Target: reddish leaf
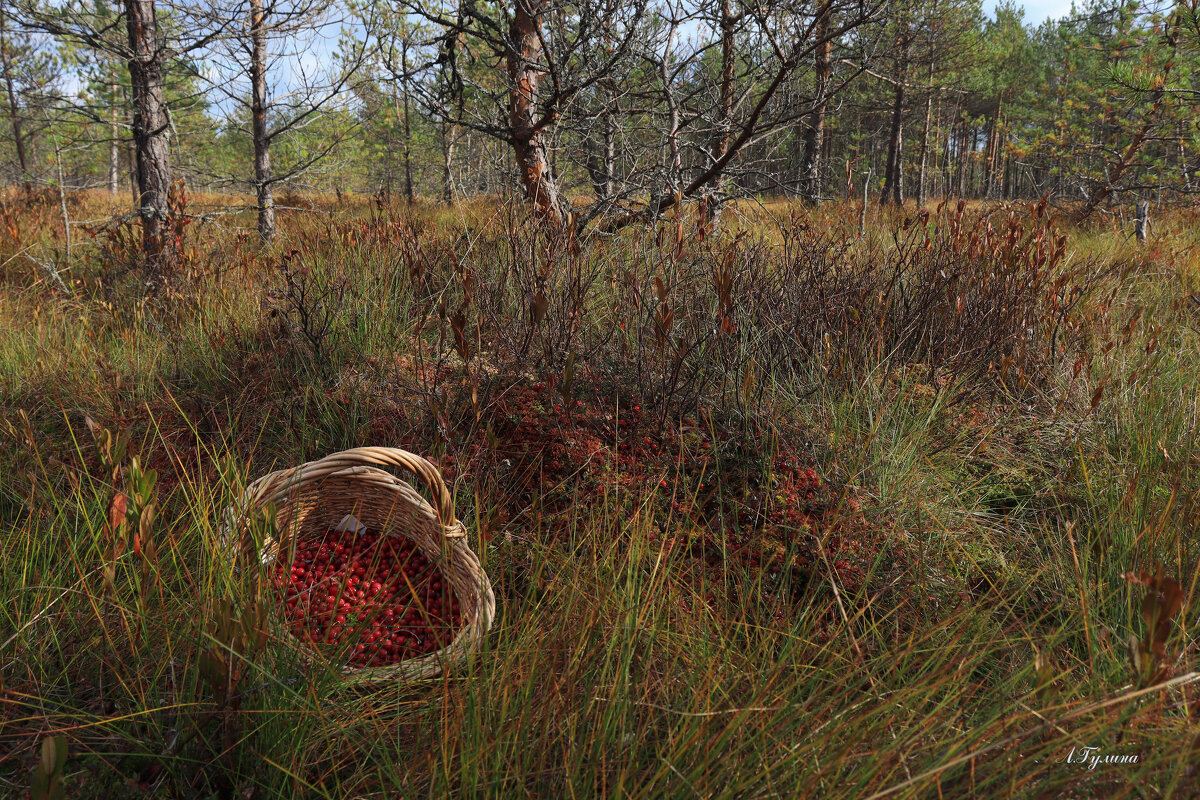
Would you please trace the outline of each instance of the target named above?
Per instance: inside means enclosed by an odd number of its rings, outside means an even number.
[[[531,318],[535,325],[540,323],[545,316],[549,305],[549,299],[540,291],[535,293],[531,293],[528,298],[528,305]]]
[[[115,533],[118,529],[125,519],[127,508],[127,499],[125,495],[121,493],[116,493],[112,498],[109,505],[108,514],[108,520],[110,532]]]

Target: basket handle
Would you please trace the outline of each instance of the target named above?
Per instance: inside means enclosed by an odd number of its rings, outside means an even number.
[[[358,447],[331,454],[308,465],[303,471],[306,476],[329,474],[350,467],[363,465],[396,467],[404,469],[416,475],[433,494],[435,507],[443,528],[450,529],[457,525],[452,496],[445,484],[437,467],[421,456],[402,449],[383,447]]]

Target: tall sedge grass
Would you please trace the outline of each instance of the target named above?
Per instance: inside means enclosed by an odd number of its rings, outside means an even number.
[[[1086,539],[1049,550],[1045,571],[1063,571],[1061,592],[1040,605],[1020,596],[1046,577],[1035,572],[943,607],[927,596],[918,609],[889,606],[867,592],[842,598],[852,616],[841,618],[825,586],[804,590],[731,564],[727,591],[648,534],[652,515],[636,523],[602,507],[578,523],[576,536],[552,546],[506,544],[487,550],[487,566],[503,592],[502,615],[485,651],[443,680],[366,692],[339,690],[334,675],[305,669],[285,642],[273,640],[247,664],[232,751],[226,751],[221,706],[198,673],[196,650],[214,644],[204,621],[240,589],[211,526],[231,487],[188,479],[163,504],[184,510],[160,518],[161,546],[153,580],[144,582],[130,553],[123,556],[114,591],[104,590],[97,569],[106,488],[85,480],[9,531],[4,543],[6,740],[29,750],[41,735],[67,734],[74,781],[135,782],[151,793],[221,792],[232,786],[274,794],[357,796],[372,793],[564,796],[866,796],[876,792],[974,794],[1116,793],[1136,780],[1158,793],[1191,785],[1185,688],[1133,686],[1120,632],[1131,627],[1137,599],[1102,566],[1074,575],[1069,569]],[[1138,755],[1138,764],[1093,768],[1064,762],[1073,747]],[[13,756],[4,778],[15,791],[31,764]],[[1049,682],[1036,674],[1039,651],[1053,664]]]
[[[1183,226],[1154,251],[1140,251],[1110,232],[1069,230],[1062,268],[1087,274],[1072,352],[1026,383],[953,357],[967,351],[926,324],[947,309],[940,299],[907,318],[902,304],[857,307],[877,321],[921,321],[926,338],[856,333],[852,303],[815,309],[806,321],[846,335],[795,340],[777,302],[805,299],[747,276],[769,276],[787,242],[819,259],[811,233],[782,232],[748,211],[742,244],[731,230],[704,237],[670,219],[642,240],[584,243],[576,256],[511,223],[514,211],[492,204],[389,212],[361,203],[330,218],[294,218],[279,246],[261,252],[217,229],[195,232],[212,259],[179,287],[175,309],[145,304],[105,279],[109,266],[81,244],[68,298],[8,265],[0,293],[0,470],[0,786],[4,795],[27,792],[45,738],[65,736],[68,791],[79,796],[438,797],[1190,797],[1200,785],[1196,764],[1197,428],[1200,343],[1184,296],[1198,285]],[[313,668],[252,614],[260,577],[220,544],[218,514],[253,476],[341,447],[406,439],[458,459],[457,506],[498,592],[499,616],[482,652],[436,681],[350,690],[339,686],[334,668]],[[744,498],[769,481],[775,452],[803,451],[828,483],[821,525],[795,534],[817,557],[800,571],[734,557],[735,523],[698,559],[693,544],[705,536],[657,482],[570,483],[552,526],[548,489],[519,496],[498,467],[462,444],[488,439],[490,412],[520,384],[553,378],[556,404],[579,397],[587,366],[611,369],[611,408],[625,414],[632,390],[665,432],[695,417],[725,439],[705,477],[720,497]],[[1148,637],[1143,588],[1125,575],[1156,567],[1180,581],[1185,600],[1164,647],[1170,676],[1150,681],[1132,665],[1130,638]],[[348,281],[318,351],[303,330],[282,275],[291,248],[315,292]],[[804,224],[850,237],[839,259],[809,278],[836,298],[836,277],[864,267],[853,208],[829,207]],[[874,533],[851,582],[822,553],[864,520]],[[714,330],[722,303],[708,281],[732,251],[734,332]],[[111,528],[113,493],[129,496],[128,525],[150,518],[136,543]],[[895,245],[904,220],[873,220],[871,259]],[[98,446],[84,419],[131,437],[122,458]],[[963,345],[1000,343],[960,325]],[[529,299],[540,290],[551,305],[539,323]],[[452,316],[462,308],[470,335],[456,341]],[[52,242],[52,215],[27,221]],[[80,198],[82,216],[104,201]]]

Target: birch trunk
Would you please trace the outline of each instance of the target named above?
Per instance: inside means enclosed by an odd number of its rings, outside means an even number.
[[[453,204],[455,195],[452,170],[454,154],[457,137],[457,130],[455,125],[451,123],[445,123],[443,127],[442,148],[442,168],[441,199],[444,204],[449,205]]]
[[[110,131],[109,164],[108,171],[108,182],[109,192],[112,197],[117,197],[120,191],[120,128],[118,122],[118,115],[117,100],[120,87],[114,82],[111,86]]]

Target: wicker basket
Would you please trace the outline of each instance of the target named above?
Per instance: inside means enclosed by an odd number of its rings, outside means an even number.
[[[240,503],[227,511],[223,528],[227,537],[244,530],[248,514],[273,502],[277,508],[276,525],[277,537],[268,537],[260,551],[263,564],[272,562],[287,542],[323,535],[350,514],[381,535],[408,537],[440,569],[455,595],[463,615],[463,626],[449,645],[432,654],[381,667],[342,668],[348,682],[360,684],[436,676],[453,661],[477,649],[495,617],[495,600],[491,585],[476,556],[466,542],[466,529],[455,517],[453,501],[436,467],[424,458],[404,450],[378,447],[362,447],[339,452],[292,469],[273,472],[254,481],[247,489]],[[432,506],[408,484],[377,466],[400,467],[414,474],[430,490],[437,507]]]

